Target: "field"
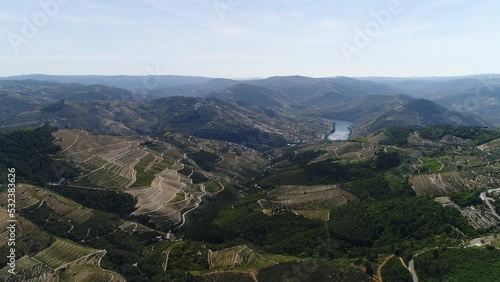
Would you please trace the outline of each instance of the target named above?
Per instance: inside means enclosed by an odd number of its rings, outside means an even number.
[[[76,181],[67,186],[86,189],[106,189],[126,191],[137,199],[135,215],[147,215],[159,227],[165,227],[177,224],[182,221],[181,212],[195,205],[196,199],[205,192],[194,186],[189,178],[179,174],[177,171],[185,166],[177,160],[183,159],[187,156],[172,145],[162,142],[154,142],[148,137],[123,137],[92,134],[84,131],[62,130],[54,133],[58,143],[64,150],[56,157],[77,162],[84,172]],[[75,211],[69,212],[69,207],[54,204],[50,206],[70,216],[71,220],[77,219],[82,220],[92,215],[81,211]]]
[[[63,149],[55,158],[72,161],[82,169],[82,173],[74,182],[62,185],[81,189],[96,190],[118,190],[132,195],[137,201],[133,215],[140,216],[146,215],[157,228],[165,229],[186,223],[185,214],[198,207],[206,194],[214,195],[223,190],[225,185],[260,175],[263,166],[267,163],[258,152],[236,144],[211,140],[205,140],[174,133],[168,133],[160,140],[145,136],[140,137],[99,135],[82,130],[60,130],[54,134],[56,141]],[[59,205],[51,200],[45,204],[68,216],[68,220],[84,220],[90,218],[92,214],[83,210],[70,210],[69,206]],[[217,156],[217,162],[202,165],[203,159],[209,155]],[[130,231],[130,225],[125,228]],[[197,154],[203,151],[208,153]]]
[[[279,211],[284,209],[288,209],[307,218],[324,221],[328,221],[331,209],[342,206],[350,202],[359,202],[358,198],[350,193],[341,189],[336,185],[308,186],[289,185],[285,186],[281,186],[269,192],[266,199],[259,200],[258,204],[265,214],[272,215],[275,211]]]
[[[417,167],[422,171],[433,173],[437,173],[440,171],[441,165],[438,160],[434,159],[436,158],[430,158],[426,157],[421,159],[421,164],[418,166]]]
[[[265,258],[256,252],[244,245],[230,248],[217,251],[209,251],[208,255],[208,259],[209,265],[211,269],[216,268],[228,268],[239,267],[243,266],[247,268],[260,268],[276,264],[276,262]]]
[[[64,240],[58,238],[49,248],[45,249],[34,256],[35,259],[48,266],[54,269],[57,269],[82,258],[100,253],[101,256],[105,254],[105,252],[97,250],[82,246],[68,240]]]
[[[268,200],[274,205],[279,206],[283,206],[298,210],[317,210],[330,209],[341,206],[351,201],[358,201],[357,197],[341,189],[336,185],[308,186],[298,186],[290,185],[288,186],[281,186],[269,192],[268,193]]]
[[[136,206],[137,210],[133,213],[136,215],[147,215],[151,217],[152,221],[156,223],[160,226],[166,226],[177,223],[181,221],[180,211],[188,206],[189,201],[193,196],[189,197],[184,191],[189,187],[187,181],[185,180],[174,170],[167,169],[158,174],[150,186],[141,188],[130,188],[125,191],[136,197],[138,201]]]
[[[90,282],[118,282],[127,281],[121,275],[115,272],[104,270],[98,267],[91,265],[81,265],[75,263],[68,265],[68,268],[63,271],[59,274],[60,281],[67,281]]]
[[[128,233],[141,232],[152,232],[155,230],[146,226],[135,222],[127,221],[118,227],[122,230]]]
[[[119,274],[100,268],[100,262],[106,251],[97,250],[77,244],[68,240],[57,238],[54,243],[49,247],[39,252],[32,257],[25,256],[18,260],[16,264],[16,274],[13,281],[32,281],[36,277],[47,277],[47,280],[39,280],[42,281],[100,281],[105,282],[110,281],[125,281],[125,279]],[[0,277],[6,277],[6,267],[0,271]]]
[[[38,262],[34,259],[28,256],[24,256],[22,257],[16,261],[16,270],[18,273],[36,266],[40,264],[39,262]],[[0,270],[0,279],[3,277],[7,277],[12,275],[8,273],[8,267],[6,267]]]
[[[73,201],[59,195],[51,191],[27,184],[19,184],[17,188],[17,208],[20,210],[28,208],[34,205],[46,205],[57,214],[63,216],[66,220],[70,222],[74,221],[80,224],[84,223],[92,217],[94,213],[92,209],[88,209]],[[0,201],[5,201],[6,194],[0,195]]]
[[[142,187],[150,185],[154,178],[155,178],[155,174],[148,173],[147,171],[156,159],[152,154],[148,153],[147,155],[140,159],[140,160],[134,167],[135,172],[136,170],[136,181],[130,186],[133,187]],[[162,171],[161,169],[160,172]]]
[[[207,192],[211,193],[212,194],[219,192],[222,190],[222,186],[221,186],[220,182],[216,181],[212,181],[206,184],[206,188]]]
[[[476,174],[472,172],[463,172],[453,171],[451,172],[447,172],[435,174],[419,175],[412,176],[410,179],[410,184],[417,194],[418,196],[431,194],[438,196],[447,195],[451,193],[465,191],[472,189],[483,189],[486,185],[496,184],[496,179],[487,175],[480,174]]]
[[[134,169],[135,164],[148,155],[147,151],[140,147],[141,139],[135,138],[89,134],[87,131],[62,130],[55,133],[56,143],[61,146],[62,151],[56,158],[70,160],[76,162],[85,172],[77,180],[73,185],[92,188],[96,187],[108,189],[116,189],[121,190],[135,182],[136,171]]]

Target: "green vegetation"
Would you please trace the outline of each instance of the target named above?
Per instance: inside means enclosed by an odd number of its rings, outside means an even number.
[[[124,269],[126,278],[130,281],[199,281],[194,276],[189,273],[189,270],[199,270],[208,268],[208,263],[206,259],[207,254],[207,250],[203,248],[202,244],[193,242],[185,241],[187,242],[176,243],[166,242],[153,245],[145,250],[143,256],[138,262],[136,267],[128,267]],[[169,252],[169,257],[167,271],[164,273],[163,266],[166,260],[166,253]],[[197,255],[200,250],[204,251],[202,255]]]
[[[414,196],[415,192],[411,188],[408,183],[404,178],[389,173],[386,175],[380,174],[373,177],[360,180],[357,180],[347,183],[340,184],[340,188],[355,195],[361,199],[365,200],[382,199],[389,199],[395,197],[401,197]]]
[[[211,128],[207,128],[205,127],[201,128],[195,132],[196,135],[202,138],[226,141],[245,145],[247,147],[260,151],[265,151],[271,148],[278,148],[286,146],[287,142],[283,136],[261,131],[257,129],[249,127],[243,127],[240,125],[219,124]]]
[[[273,159],[272,162],[274,163],[278,163],[282,161],[287,161],[294,164],[301,166],[304,166],[318,157],[325,153],[326,153],[326,151],[320,150],[311,150],[298,153],[297,153],[293,150],[286,150],[284,154],[279,157]]]
[[[182,201],[186,199],[186,197],[184,193],[182,192],[177,192],[175,196],[172,200],[169,201],[169,203],[174,203]]]
[[[193,182],[193,184],[198,184],[203,183],[209,180],[204,174],[197,171],[196,170],[194,167],[188,165],[184,165],[184,166],[182,169],[178,170],[178,173],[190,178]]]
[[[116,214],[122,217],[126,217],[136,209],[134,207],[137,201],[129,194],[117,191],[105,191],[81,189],[61,186],[52,186],[50,189],[85,206],[91,208]]]
[[[219,155],[203,150],[200,151],[196,153],[190,154],[189,153],[189,157],[195,161],[199,167],[207,171],[209,171],[213,169],[213,164],[221,160],[221,158]]]
[[[208,252],[208,248],[204,247],[202,243],[196,242],[183,242],[176,245],[171,249],[169,258],[172,258],[171,262],[167,268],[168,269],[184,270],[185,271],[192,270],[196,271],[197,270],[208,269],[208,262],[206,259]],[[202,254],[198,256],[198,252]]]
[[[396,127],[390,127],[386,129],[385,128],[384,134],[389,138],[383,142],[381,143],[388,145],[400,146],[404,146],[408,144],[408,138],[411,133],[415,130],[414,128]]]
[[[47,112],[52,113],[60,111],[64,108],[65,105],[64,100],[60,100],[60,101],[50,104],[41,109],[43,112]]]
[[[151,162],[155,160],[155,158],[152,154],[148,154],[142,158],[141,159],[135,166],[134,168],[136,171],[136,180],[132,186],[133,187],[142,187],[146,186],[151,185],[151,183],[155,177],[155,174],[150,173],[145,171],[148,166]]]
[[[155,175],[170,167],[174,165],[175,163],[174,161],[170,159],[165,157],[162,161],[158,162],[155,162],[148,171],[148,173]]]
[[[482,204],[482,200],[480,199],[480,195],[481,191],[477,190],[476,191],[460,192],[456,193],[452,193],[450,196],[451,200],[459,206],[461,207],[465,207],[469,206],[478,205]]]
[[[464,139],[474,139],[473,143],[478,144],[482,144],[498,138],[500,138],[500,130],[478,127],[455,126],[445,125],[439,125],[437,126],[432,126],[421,129],[419,131],[421,137],[431,140],[439,140],[446,135],[452,135]]]
[[[393,257],[385,264],[382,270],[382,275],[383,281],[390,282],[411,282],[413,281],[410,273],[407,268],[404,267],[401,262],[399,257]]]
[[[75,243],[71,241],[57,238],[55,242],[51,246],[44,250],[34,256],[37,260],[53,268],[57,268],[65,264],[73,261],[87,255],[97,252],[97,250],[82,246]]]
[[[18,131],[14,131],[0,134],[0,179],[6,179],[7,168],[15,168],[18,182],[22,181],[29,182],[41,185],[51,182],[57,182],[62,178],[71,179],[77,175],[77,171],[66,163],[54,160],[49,156],[60,151],[60,147],[54,144],[54,138],[51,133],[56,129],[48,126],[38,127],[40,128]]]
[[[268,172],[266,176],[259,182],[259,186],[266,188],[272,188],[284,185],[308,185],[308,186],[340,183],[340,187],[362,199],[385,199],[397,196],[413,196],[414,192],[408,184],[406,180],[390,171],[401,163],[399,154],[395,152],[390,152],[378,151],[374,160],[361,161],[357,162],[338,162],[332,159],[317,162],[309,163],[310,160],[321,152],[312,152],[294,159],[298,163],[293,163],[290,167],[279,170]]]
[[[312,101],[302,92],[311,90],[286,83],[296,97],[287,101],[280,90],[267,93],[278,102],[273,110],[252,100],[250,88],[243,89],[244,100],[179,97],[164,98],[142,104],[117,102],[74,102],[79,99],[113,97],[108,89],[93,86],[84,92],[66,91],[48,99],[38,99],[16,115],[13,111],[0,114],[5,126],[40,119],[47,119],[74,129],[58,135],[58,144],[69,148],[62,155],[58,146],[53,145],[52,128],[46,126],[35,129],[0,134],[0,177],[5,178],[6,166],[18,169],[18,181],[40,184],[28,193],[19,194],[19,236],[16,247],[19,256],[30,255],[54,267],[96,250],[107,250],[100,266],[120,273],[129,281],[279,281],[283,280],[312,281],[372,281],[375,268],[388,253],[396,255],[384,265],[382,276],[385,281],[410,281],[409,273],[399,261],[399,257],[409,258],[418,252],[436,247],[441,249],[424,253],[416,259],[416,268],[422,281],[450,280],[491,281],[490,276],[498,277],[498,241],[483,249],[453,249],[487,231],[473,229],[458,210],[442,206],[431,197],[414,197],[434,193],[448,196],[461,207],[482,203],[475,188],[498,187],[498,146],[491,143],[479,148],[475,145],[500,137],[498,129],[447,126],[383,128],[387,125],[428,125],[442,122],[459,123],[445,114],[445,109],[429,101],[400,97],[367,96],[360,100],[349,95],[316,95]],[[317,141],[316,133],[326,131],[331,123],[320,118],[330,114],[359,121],[355,132],[363,136],[346,142]],[[137,159],[135,187],[149,186],[158,173],[172,167],[159,189],[130,189],[141,201],[141,211],[132,217],[136,200],[128,194],[115,191],[90,190],[97,185],[106,188],[126,187],[132,175],[129,165]],[[55,158],[69,158],[86,170],[75,184],[91,188],[87,190],[60,186],[48,187],[47,182],[59,182],[63,177],[71,182],[77,171]],[[299,95],[311,104],[297,111],[283,111],[278,108],[295,100]],[[438,146],[421,140],[412,133],[417,130],[422,138],[438,141],[449,134],[464,139],[450,138]],[[72,264],[61,280],[78,280],[82,277],[73,275],[82,265]],[[88,280],[111,279],[111,273],[99,269]],[[102,113],[115,110],[116,123],[101,121]],[[179,213],[189,211],[185,225],[174,229]],[[128,137],[98,135],[94,131],[125,132],[126,127]],[[29,93],[44,95],[45,91],[29,82],[26,88]],[[167,241],[164,233],[153,229],[173,230],[176,241]],[[174,170],[190,178],[194,184],[172,174]],[[0,243],[1,254],[8,252],[4,237]],[[437,176],[415,174],[440,172],[442,162],[444,171]],[[314,99],[323,100],[325,105],[313,105]],[[483,214],[470,212],[480,222]],[[210,193],[201,197],[201,186]],[[6,213],[1,212],[0,219],[5,223]],[[8,256],[2,255],[1,261],[4,265]],[[464,123],[472,123],[473,119],[464,118]],[[300,111],[306,115],[299,117],[294,115]],[[500,212],[500,200],[494,204]],[[266,133],[257,128],[282,134]],[[467,191],[451,195],[450,191]],[[171,158],[159,158],[165,153]],[[62,197],[47,191],[57,191]]]
[[[436,158],[425,157],[423,158],[421,158],[422,164],[418,166],[418,167],[422,173],[437,173],[440,171],[441,165],[438,160],[434,159]]]
[[[285,254],[306,257],[315,254],[317,250],[322,248],[322,245],[327,244],[327,234],[323,224],[319,221],[308,220],[308,219],[288,213],[281,214],[270,217],[261,212],[245,208],[223,210],[214,222],[214,229],[219,231],[220,236],[223,241],[239,240],[244,239],[245,241],[258,246],[268,253]],[[293,234],[293,236],[283,236],[283,234]],[[329,247],[324,247],[324,251],[330,249]]]
[[[234,281],[243,282],[255,282],[255,281],[248,273],[227,271],[228,272],[219,272],[207,275],[205,275],[203,281],[210,282],[214,281],[221,282],[236,282]],[[265,282],[265,280],[258,280],[261,281]]]
[[[331,184],[347,182],[353,179],[365,179],[372,178],[377,174],[378,174],[372,161],[368,161],[355,163],[339,163],[332,160],[327,160],[290,168],[276,171],[261,181],[259,185],[265,188],[270,188],[285,185],[312,185]]]
[[[401,163],[399,155],[397,152],[385,152],[381,150],[375,153],[376,158],[375,159],[375,165],[378,170],[385,170],[393,168],[399,166]]]
[[[363,282],[373,281],[361,269],[356,267],[349,263],[342,260],[328,261],[312,259],[301,262],[292,262],[280,264],[263,269],[257,274],[258,281],[268,282],[275,281],[299,281],[310,282],[327,281],[350,282],[352,281]]]
[[[208,183],[207,183],[205,187],[207,192],[211,193],[215,193],[221,190],[222,188],[219,183],[218,181],[212,181]]]
[[[17,228],[30,236],[23,236],[22,239],[16,241],[16,256],[20,258],[25,255],[32,256],[39,252],[48,247],[53,243],[55,239],[49,233],[42,230],[35,226],[30,222],[22,218],[18,218]],[[11,247],[6,242],[8,241],[2,241],[2,244],[0,244],[0,263],[3,267],[8,263],[9,259],[7,256]],[[1,208],[0,212],[6,215],[7,211]],[[6,218],[1,218],[4,223]]]
[[[193,183],[194,184],[198,184],[203,183],[209,180],[208,179],[208,178],[203,174],[195,170],[192,174],[190,178],[192,179]]]
[[[397,198],[388,200],[362,203],[357,205],[351,204],[332,210],[328,224],[330,232],[334,238],[344,241],[354,246],[363,246],[370,247],[380,252],[391,252],[391,247],[398,246],[403,249],[411,245],[438,244],[449,242],[449,239],[459,239],[462,235],[454,230],[453,226],[466,233],[473,233],[472,229],[456,209],[444,208],[432,199],[410,197],[412,198]]]
[[[420,255],[415,259],[415,268],[417,269],[419,278],[423,281],[427,281],[431,282],[438,281],[469,281],[496,282],[500,276],[500,252],[494,249],[490,250],[483,248],[459,248],[455,249],[447,248],[434,251],[430,251]]]
[[[92,248],[101,250],[105,249],[108,252],[102,261],[102,267],[114,270],[123,274],[128,274],[133,264],[140,260],[143,255],[143,251],[146,246],[154,242],[152,239],[159,234],[155,232],[144,232],[131,235],[123,231],[118,226],[123,222],[115,215],[94,210],[94,216],[83,224],[74,221],[70,223],[61,215],[55,213],[45,203],[40,206],[35,205],[21,211],[21,215],[25,217],[45,231],[55,236],[71,240]],[[144,275],[139,272],[140,275]]]

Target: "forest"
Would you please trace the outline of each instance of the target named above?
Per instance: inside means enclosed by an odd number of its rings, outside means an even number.
[[[51,133],[58,129],[46,125],[38,128],[6,132],[0,134],[0,179],[6,179],[7,168],[15,167],[17,174],[18,182],[22,181],[39,185],[43,185],[49,182],[57,182],[62,178],[70,179],[77,175],[77,170],[68,164],[61,161],[54,160],[50,156],[58,152],[61,148],[53,143],[54,139]]]
[[[429,251],[418,256],[415,260],[415,264],[418,271],[419,278],[423,281],[427,281],[431,282],[438,281],[444,281],[443,278],[446,277],[447,281],[469,281],[496,282],[500,276],[500,252],[494,248],[441,248]]]

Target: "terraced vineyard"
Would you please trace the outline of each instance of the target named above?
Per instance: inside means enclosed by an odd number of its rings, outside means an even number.
[[[481,189],[489,185],[494,185],[499,182],[494,177],[482,174],[476,174],[473,172],[465,172],[451,171],[453,172],[448,172],[433,174],[412,176],[409,180],[410,184],[417,194],[418,196],[425,195],[434,195],[438,196],[447,195],[451,193],[469,190],[472,189]]]
[[[146,226],[135,222],[127,221],[118,227],[122,230],[130,234],[130,233],[141,232],[151,232],[155,230]]]
[[[183,177],[173,170],[169,169],[165,169],[162,173],[157,174],[151,185],[146,187],[136,188],[130,188],[125,191],[131,194],[138,199],[137,206],[137,210],[133,213],[136,215],[146,215],[150,216],[152,221],[156,223],[158,227],[165,227],[179,223],[181,220],[181,210],[188,208],[190,200],[198,194],[189,182],[187,178]]]
[[[196,201],[191,201],[204,194],[200,189],[196,189],[189,178],[179,174],[177,170],[182,169],[185,165],[173,160],[180,160],[186,156],[170,144],[159,142],[152,143],[150,138],[120,137],[90,134],[84,131],[61,130],[55,134],[57,139],[64,151],[57,157],[68,159],[77,162],[84,172],[75,182],[68,185],[76,188],[93,189],[112,189],[124,191],[134,196],[137,200],[135,215],[148,215],[158,228],[163,228],[180,223],[182,219],[182,211],[187,210],[195,205]],[[144,142],[149,142],[148,148],[140,144]],[[79,217],[76,213],[71,217]]]
[[[71,144],[63,150],[63,156],[75,161],[83,159],[82,154],[86,157],[79,165],[87,171],[75,182],[71,184],[77,188],[104,189],[114,189],[123,190],[137,198],[135,215],[148,215],[155,224],[161,228],[177,224],[182,220],[181,210],[189,208],[190,200],[196,197],[196,191],[189,191],[191,181],[187,178],[178,174],[177,170],[183,168],[182,164],[172,161],[171,157],[179,157],[178,153],[169,145],[156,147],[166,150],[159,152],[140,146],[141,140],[95,135],[81,133],[77,141],[62,143],[61,144]],[[63,131],[59,132],[62,139],[75,137],[79,133]],[[90,157],[89,152],[98,152]],[[78,148],[89,148],[78,152]],[[181,194],[183,199],[178,199]],[[110,145],[105,142],[112,142]]]
[[[311,209],[315,210],[325,208],[332,208],[341,206],[350,201],[356,201],[357,199],[355,196],[341,189],[336,185],[324,185],[320,186],[281,186],[269,192],[268,196],[274,204],[286,206],[296,209]]]
[[[17,261],[16,268],[16,275],[10,276],[8,281],[105,281],[126,281],[123,277],[117,273],[102,269],[100,266],[100,261],[106,253],[106,251],[94,249],[80,245],[68,240],[57,238],[53,244],[49,247],[39,252],[33,256],[24,256]],[[0,271],[0,276],[5,276],[4,269]]]
[[[77,132],[73,130],[61,130],[54,134],[58,143],[62,147],[62,152],[57,157],[61,159],[68,159],[77,163],[85,172],[73,184],[76,186],[122,190],[135,181],[135,174],[134,165],[142,158],[149,154],[139,146],[141,139],[130,137],[120,137],[91,134],[85,131]]]
[[[349,202],[359,202],[358,198],[350,193],[341,189],[336,185],[305,186],[286,185],[288,186],[281,186],[269,192],[266,199],[259,200],[258,203],[267,214],[273,210],[279,210],[285,208],[290,209],[297,213],[309,218],[328,221],[329,217],[329,211],[334,208],[347,204]]]
[[[94,215],[94,211],[86,208],[79,204],[55,193],[38,187],[26,184],[20,184],[17,188],[17,209],[22,210],[28,208],[34,205],[39,205],[37,206],[45,205],[51,209],[55,213],[65,218],[69,222],[75,221],[76,223],[81,224],[89,220]],[[6,201],[6,194],[2,194],[0,197],[0,201]]]
[[[58,238],[50,247],[42,251],[34,256],[35,259],[44,264],[54,269],[58,269],[67,265],[77,260],[81,260],[91,256],[96,256],[96,260],[92,261],[97,265],[101,258],[105,255],[105,251],[101,251],[82,246],[68,240],[64,240]]]
[[[240,266],[244,266],[248,267],[259,268],[269,266],[278,263],[265,258],[245,245],[241,245],[230,248],[217,251],[209,251],[208,255],[208,259],[209,265],[211,269],[216,268],[230,268]]]
[[[67,269],[59,275],[61,281],[67,281],[90,282],[119,282],[126,281],[124,277],[119,274],[115,272],[104,270],[98,267],[90,265],[80,265],[75,263],[69,265]]]
[[[467,220],[472,227],[476,229],[486,229],[498,226],[500,225],[500,220],[493,215],[485,206],[468,206],[463,208],[451,201],[449,197],[437,197],[436,201],[446,207],[451,207],[458,210]]]

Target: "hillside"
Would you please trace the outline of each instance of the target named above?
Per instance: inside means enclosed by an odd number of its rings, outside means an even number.
[[[465,241],[481,242],[483,234],[498,234],[500,221],[496,188],[499,184],[500,131],[473,117],[465,117],[428,100],[393,94],[378,83],[360,83],[349,78],[315,79],[303,77],[276,77],[261,81],[263,85],[248,82],[231,85],[234,81],[220,81],[229,86],[203,97],[167,97],[145,101],[122,100],[120,95],[133,92],[105,86],[94,86],[106,93],[98,97],[93,86],[34,81],[6,83],[4,90],[11,109],[2,120],[4,129],[0,136],[0,174],[6,179],[6,167],[16,167],[20,242],[18,263],[23,272],[14,279],[22,280],[47,272],[50,279],[92,281],[186,281],[240,280],[275,281],[302,271],[306,281],[363,281],[408,278],[410,260],[428,248],[463,248]],[[330,141],[324,138],[339,120],[354,121],[350,140]],[[432,271],[415,257],[419,274],[432,276]],[[6,203],[9,198],[4,184],[0,190],[0,203]],[[7,252],[5,231],[0,240],[2,253]]]
[[[374,95],[385,95],[389,96],[402,95],[407,95],[419,98],[429,99],[452,110],[458,111],[464,114],[481,115],[485,113],[484,118],[490,123],[499,124],[499,118],[495,111],[498,106],[499,100],[498,96],[500,84],[498,75],[483,75],[459,77],[435,78],[396,78],[380,77],[358,78],[339,77],[325,78],[314,78],[299,76],[290,76],[274,77],[241,81],[218,78],[158,75],[148,76],[60,76],[38,75],[19,76],[0,78],[0,80],[23,81],[27,80],[48,81],[60,83],[78,83],[90,86],[103,85],[126,89],[132,92],[135,99],[147,99],[151,97],[187,96],[196,97],[204,97],[213,93],[223,92],[227,89],[241,83],[263,87],[282,94],[287,98],[287,102],[295,101],[294,105],[298,106],[308,100],[314,100],[318,97],[330,93],[355,97]]]
[[[26,270],[23,275],[49,272],[63,280],[75,275],[84,281],[97,281],[123,278],[128,280],[189,278],[199,282],[214,279],[255,279],[274,282],[276,277],[288,276],[291,269],[303,269],[312,280],[323,281],[334,272],[337,281],[367,281],[378,275],[392,277],[394,271],[406,271],[393,263],[384,265],[385,258],[392,253],[406,265],[415,253],[428,248],[455,247],[484,233],[497,233],[499,222],[492,207],[497,200],[493,191],[486,191],[483,185],[498,186],[499,133],[497,129],[447,126],[427,126],[419,128],[391,128],[379,130],[355,141],[318,141],[290,146],[286,145],[263,153],[235,143],[206,139],[170,131],[156,137],[140,135],[122,136],[67,129],[52,132],[54,139],[43,137],[56,146],[41,159],[74,165],[79,174],[52,180],[40,179],[40,186],[19,183],[17,193],[22,235],[39,234],[19,247],[19,252],[26,256],[19,262]],[[192,108],[185,101],[207,102],[199,98],[167,98],[168,106],[189,112]],[[9,144],[10,148],[29,146],[40,151],[46,144],[23,142]],[[36,130],[26,130],[8,134],[36,135],[50,133],[46,127]],[[407,105],[410,110],[422,111],[419,99],[419,103]],[[417,271],[432,272],[417,261]],[[431,113],[438,112],[423,101],[423,108]],[[28,183],[37,178],[29,175],[21,180]],[[8,198],[4,190],[0,198],[2,204]],[[108,270],[99,268],[98,260]],[[487,198],[475,199],[478,193]]]
[[[452,110],[458,111],[464,114],[478,115],[492,124],[500,124],[500,118],[498,114],[500,86],[500,76],[491,74],[460,77],[436,78],[402,78],[398,79],[392,78],[365,78],[368,80],[384,84],[394,89],[400,93],[420,98],[430,99],[435,102]]]

